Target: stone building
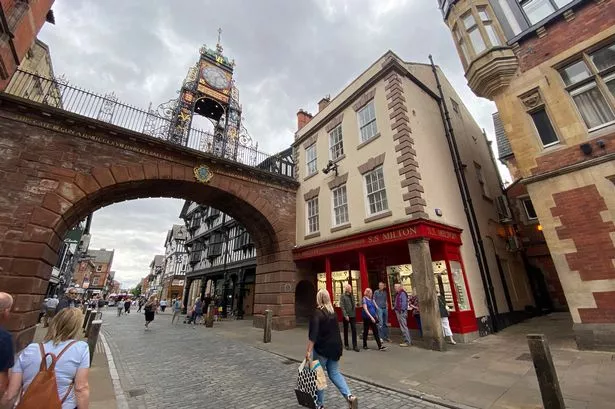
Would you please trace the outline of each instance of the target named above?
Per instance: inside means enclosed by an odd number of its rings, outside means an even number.
[[[215,300],[219,306],[223,307],[223,313],[241,316],[253,314],[255,276],[256,268],[256,250],[249,234],[236,220],[214,208],[200,205],[194,202],[186,201],[179,216],[186,222],[187,236],[186,244],[189,265],[184,292],[184,306],[191,306],[198,297],[209,297]]]
[[[147,295],[157,294],[160,295],[162,288],[162,276],[164,269],[164,255],[155,255],[149,266],[150,270],[148,277],[148,282],[149,282]]]
[[[0,91],[5,90],[11,78],[30,50],[40,30],[45,22],[55,23],[52,11],[50,10],[55,0],[1,0],[0,5],[0,35],[3,39],[0,43]]]
[[[161,277],[162,285],[162,290],[159,298],[169,300],[182,296],[185,276],[188,268],[188,255],[185,248],[187,233],[186,227],[182,225],[173,225],[168,232],[164,243],[165,251],[164,269]]]
[[[299,269],[299,282],[296,289],[296,306],[298,319],[311,311],[315,289],[328,288],[337,305],[344,283],[351,283],[357,295],[367,287],[376,288],[380,280],[391,286],[399,281],[422,300],[423,333],[441,348],[441,330],[436,309],[436,294],[442,294],[451,311],[451,325],[457,338],[467,341],[501,328],[518,319],[534,302],[520,255],[508,249],[507,227],[499,222],[498,207],[503,192],[489,142],[439,67],[403,61],[390,50],[332,99],[325,98],[319,102],[319,112],[313,116],[302,110],[298,112],[298,127],[294,144],[298,179],[301,185],[298,191],[296,214],[297,247],[293,253]],[[394,314],[390,314],[393,325],[397,325]],[[410,326],[416,328],[416,323],[410,318]]]
[[[514,155],[504,160],[514,177],[525,185],[555,265],[572,318],[578,346],[582,348],[615,349],[615,246],[613,241],[615,229],[615,152],[615,75],[615,2],[611,0],[549,0],[520,2],[513,0],[439,0],[446,23],[452,33],[470,86],[477,95],[494,101]]]

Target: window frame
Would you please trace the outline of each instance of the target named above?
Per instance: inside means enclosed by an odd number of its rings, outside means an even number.
[[[537,221],[538,217],[535,208],[531,199],[529,196],[525,196],[518,199],[520,200],[522,205],[525,212],[526,219],[530,222]],[[535,217],[531,217],[529,214],[528,209],[525,201],[529,201],[533,210],[534,210]]]
[[[543,149],[544,149],[560,144],[561,142],[560,138],[548,112],[545,105],[543,105],[528,111],[527,112],[531,119],[532,125],[534,129],[536,135]],[[545,144],[538,129],[534,120],[533,114],[537,113],[542,110],[543,110],[548,119],[556,139],[555,141]]]
[[[378,130],[377,117],[375,104],[375,100],[373,98],[357,111],[357,119],[359,131],[359,144],[362,144],[374,138],[378,135]],[[373,111],[373,118],[364,124],[361,123],[361,114],[369,109],[371,107]],[[373,133],[368,137],[364,139],[363,136],[363,129],[367,128],[372,126],[373,123],[375,125],[375,129]]]
[[[314,234],[319,233],[320,229],[319,216],[319,201],[317,196],[306,201],[306,234],[311,235],[309,234]],[[315,230],[311,230],[311,226],[310,222],[313,218],[315,221],[313,225],[315,226]],[[311,203],[315,204],[311,209],[315,209],[315,213],[310,214]]]
[[[305,148],[306,164],[306,177],[311,176],[317,173],[318,173],[317,156],[317,154],[316,143],[313,143]],[[310,159],[310,155],[309,152],[312,152],[313,150],[314,155],[312,159]],[[312,163],[314,166],[312,171],[310,171],[310,167]]]
[[[369,216],[373,216],[385,213],[389,211],[389,203],[386,190],[386,184],[383,165],[379,165],[370,171],[363,174],[364,192],[365,192],[366,214]],[[368,183],[367,178],[372,176],[372,175],[379,171],[382,175],[382,181],[383,187],[377,191],[369,192]],[[380,203],[384,203],[381,210],[375,212],[371,212],[371,207],[370,196],[374,196],[379,193],[384,192],[383,201],[381,197]]]
[[[615,96],[608,87],[608,83],[615,80],[615,65],[599,70],[592,58],[595,53],[607,47],[615,47],[615,39],[611,38],[609,42],[603,42],[595,46],[585,50],[575,58],[567,60],[564,64],[554,67],[557,71],[566,92],[579,117],[589,133],[615,124]],[[585,120],[577,103],[573,98],[594,88],[597,88],[612,116],[611,120],[590,128]],[[585,78],[568,84],[562,74],[566,68],[573,66],[579,62],[583,63],[589,75]]]
[[[329,137],[329,156],[331,160],[335,161],[344,156],[343,136],[342,125],[341,123],[335,127],[328,133]],[[339,154],[335,157],[334,152],[338,149],[336,149],[339,145]],[[335,136],[339,136],[339,140],[333,144]],[[335,133],[339,133],[339,135],[335,135]]]
[[[453,27],[453,33],[455,42],[460,54],[464,57],[466,68],[472,60],[495,47],[501,47],[505,42],[506,37],[501,31],[499,26],[496,23],[497,19],[493,11],[489,5],[485,4],[484,5],[474,6],[470,7],[466,12],[461,15],[456,23]],[[477,30],[482,41],[484,48],[478,52],[476,47],[469,34]],[[485,26],[490,26],[494,35],[497,40],[497,44],[494,44]],[[474,24],[469,27],[466,27],[465,19],[470,16],[472,17]],[[486,15],[485,19],[480,15],[481,11]]]
[[[567,4],[561,6],[557,4],[557,0],[518,0],[518,4],[521,11],[523,15],[530,27],[532,27],[547,19],[564,8],[570,5],[574,0],[568,0]],[[551,6],[552,10],[549,14],[539,20],[533,22],[530,18],[528,13],[524,7],[533,2],[539,2],[541,1]]]
[[[474,164],[475,166],[476,178],[478,183],[481,188],[481,192],[483,196],[483,197],[491,199],[490,191],[489,190],[485,176],[483,172],[482,167],[481,165],[475,162]]]
[[[347,187],[345,183],[331,190],[331,195],[332,217],[332,226],[335,227],[342,226],[350,223],[348,202]],[[344,212],[346,217],[345,221],[338,222],[336,210],[340,208],[345,208]],[[343,188],[343,192],[344,203],[337,205],[335,204],[336,192],[341,192]]]

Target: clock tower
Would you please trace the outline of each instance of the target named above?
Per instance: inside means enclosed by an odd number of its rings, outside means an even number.
[[[173,110],[167,139],[171,142],[185,146],[189,146],[200,150],[221,156],[235,159],[239,142],[239,136],[241,128],[241,107],[238,100],[238,92],[233,80],[233,71],[235,63],[224,56],[219,34],[216,49],[211,49],[204,45],[200,50],[200,57],[196,64],[190,68],[187,76],[179,92],[179,96]],[[195,113],[207,118],[213,123],[213,135],[197,130],[191,130],[192,120]]]

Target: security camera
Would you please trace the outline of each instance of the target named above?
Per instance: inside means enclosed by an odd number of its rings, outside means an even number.
[[[336,178],[338,175],[338,167],[337,163],[336,163],[331,160],[330,159],[326,167],[322,170],[324,174],[328,174],[332,169],[335,173]]]

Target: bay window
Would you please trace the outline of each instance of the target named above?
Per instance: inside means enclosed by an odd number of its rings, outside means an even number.
[[[460,22],[453,27],[453,35],[467,66],[475,56],[480,54],[489,48],[502,45],[502,43],[494,22],[493,13],[485,6],[479,6],[469,10],[461,16]]]

